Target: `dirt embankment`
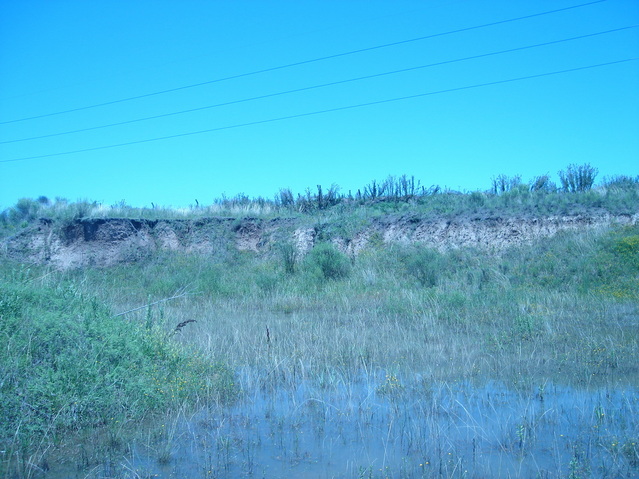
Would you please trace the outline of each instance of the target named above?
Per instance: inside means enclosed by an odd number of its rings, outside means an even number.
[[[44,219],[14,237],[4,240],[2,246],[2,255],[24,262],[48,263],[57,268],[65,269],[86,266],[108,266],[119,263],[139,260],[157,251],[168,250],[213,255],[225,254],[232,250],[269,251],[277,242],[288,241],[294,244],[300,253],[304,253],[313,247],[320,237],[325,240],[318,227],[301,225],[297,220],[284,218],[267,220],[251,218],[209,218],[194,220],[81,219],[63,226]],[[348,237],[337,234],[330,237],[331,241],[347,254],[356,255],[368,246],[395,243],[417,243],[442,250],[463,247],[472,247],[497,250],[512,246],[530,243],[540,238],[553,236],[560,231],[598,228],[616,224],[623,225],[638,224],[639,214],[629,215],[587,215],[528,218],[495,218],[424,219],[414,216],[377,218]]]

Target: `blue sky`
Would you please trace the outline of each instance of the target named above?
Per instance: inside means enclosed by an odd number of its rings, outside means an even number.
[[[634,0],[539,0],[310,1],[163,1],[0,0],[0,210],[12,205],[22,196],[96,200],[108,205],[124,200],[132,206],[207,204],[224,194],[272,197],[283,187],[301,193],[308,187],[339,185],[343,193],[391,175],[412,174],[427,186],[435,184],[463,191],[486,190],[495,175],[521,175],[524,181],[548,172],[557,182],[557,172],[572,163],[597,166],[600,176],[639,175],[639,27],[639,3]],[[328,86],[321,85],[417,67],[423,68]],[[67,132],[125,122],[129,123],[74,133]],[[137,120],[172,113],[159,119]],[[229,102],[234,104],[200,109]]]

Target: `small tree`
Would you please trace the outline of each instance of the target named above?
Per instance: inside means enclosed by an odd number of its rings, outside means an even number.
[[[294,196],[292,192],[289,188],[284,188],[279,190],[279,198],[276,197],[276,203],[279,203],[282,207],[286,208],[290,208],[294,207],[295,203]]]
[[[440,253],[433,249],[417,247],[413,247],[401,252],[400,260],[406,272],[417,280],[423,287],[433,287],[437,285],[440,277],[445,268],[445,262],[443,257]]]
[[[30,198],[20,198],[14,207],[9,208],[8,217],[11,222],[15,224],[25,221],[31,221],[37,218],[37,216],[41,207],[40,203]]]
[[[530,191],[535,192],[541,191],[542,192],[551,192],[556,191],[556,185],[550,180],[550,176],[547,174],[536,177],[530,183]]]
[[[633,178],[633,177],[625,175],[619,175],[611,177],[605,177],[603,183],[605,187],[611,189],[628,190],[636,188],[639,184],[639,175]]]
[[[321,243],[316,246],[310,251],[305,260],[306,265],[319,277],[328,280],[341,279],[347,277],[350,272],[350,262],[346,256],[329,243]]]
[[[558,171],[563,190],[569,192],[578,192],[589,191],[593,186],[595,178],[598,174],[598,170],[588,164],[581,165],[571,164],[564,170]]]
[[[492,178],[492,193],[496,195],[502,194],[507,192],[517,187],[521,184],[521,176],[517,175],[512,177],[507,176],[503,174]]]
[[[384,190],[383,186],[378,184],[376,180],[372,180],[370,184],[365,186],[363,196],[364,199],[369,199],[373,200],[379,197],[384,195]]]

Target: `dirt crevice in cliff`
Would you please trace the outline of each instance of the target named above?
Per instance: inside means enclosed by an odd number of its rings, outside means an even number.
[[[301,254],[308,252],[318,240],[328,240],[306,221],[292,218],[279,218],[271,219],[218,217],[193,220],[155,220],[115,218],[81,219],[63,225],[44,219],[14,236],[3,241],[2,255],[19,261],[50,265],[62,269],[90,266],[105,267],[119,263],[136,261],[159,251],[178,251],[216,256],[233,250],[267,252],[278,242],[287,241],[294,245]],[[372,219],[348,237],[337,233],[327,238],[347,254],[356,255],[368,247],[400,243],[409,244],[416,243],[441,250],[466,247],[496,250],[529,243],[541,238],[550,237],[561,231],[580,230],[639,223],[639,215],[580,214],[571,216],[559,216],[512,218],[491,217],[479,218],[460,217],[456,218],[427,219],[412,215],[401,217],[383,217]]]

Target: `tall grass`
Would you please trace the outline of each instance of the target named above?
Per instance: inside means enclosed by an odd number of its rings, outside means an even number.
[[[0,383],[0,444],[3,451],[0,475],[33,462],[37,465],[35,458],[72,432],[94,428],[112,428],[178,406],[184,402],[196,402],[202,399],[226,401],[235,393],[233,374],[221,361],[179,344],[169,336],[170,331],[148,310],[145,322],[128,321],[115,316],[108,306],[81,284],[44,270],[13,269],[3,265],[0,283]]]
[[[514,248],[498,256],[472,250],[460,250],[443,253],[416,246],[396,246],[389,249],[370,248],[350,261],[331,247],[324,245],[293,265],[275,249],[272,254],[243,253],[227,257],[221,262],[205,257],[165,254],[136,265],[120,265],[105,271],[85,270],[64,273],[75,282],[91,286],[95,293],[119,312],[185,291],[183,297],[154,306],[155,313],[176,324],[189,318],[198,320],[177,336],[180,341],[196,344],[213,357],[226,357],[231,367],[237,370],[249,365],[265,369],[303,368],[306,374],[322,374],[337,367],[355,376],[364,368],[418,370],[437,378],[471,379],[486,374],[517,378],[518,367],[527,377],[541,380],[548,371],[568,382],[634,381],[639,348],[633,327],[637,312],[637,226],[608,232],[568,233],[526,247]],[[595,366],[594,351],[604,346],[606,359]],[[127,315],[134,321],[143,322],[147,311],[141,310]]]

